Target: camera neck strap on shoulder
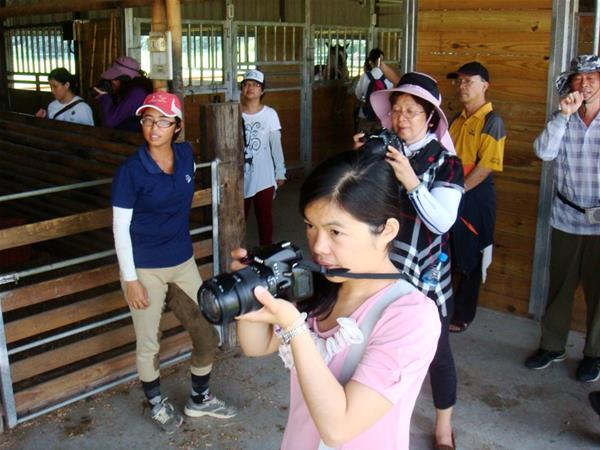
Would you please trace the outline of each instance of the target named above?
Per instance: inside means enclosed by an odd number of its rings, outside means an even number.
[[[380,318],[387,307],[401,297],[414,291],[416,288],[405,280],[400,279],[389,288],[377,301],[371,308],[361,322],[359,327],[363,335],[363,341],[352,346],[343,364],[338,380],[343,386],[347,383],[354,373],[365,351],[371,334],[375,325]],[[318,450],[335,450],[334,448],[327,446],[321,439]]]
[[[377,301],[369,310],[361,322],[359,327],[363,335],[363,341],[352,346],[343,364],[338,380],[343,386],[347,383],[354,373],[367,347],[368,341],[373,329],[387,307],[400,298],[417,290],[415,286],[404,280],[400,279],[391,286]]]
[[[309,260],[302,260],[298,262],[298,267],[308,270],[315,273],[319,273],[325,276],[335,276],[354,279],[403,279],[409,282],[409,279],[407,275],[403,273],[389,273],[385,274],[375,273],[355,273],[349,272],[349,269],[344,268],[328,269]]]
[[[56,113],[53,115],[52,119],[55,119],[59,116],[63,114],[77,105],[84,102],[84,100],[83,99],[79,99],[70,103],[61,109]]]

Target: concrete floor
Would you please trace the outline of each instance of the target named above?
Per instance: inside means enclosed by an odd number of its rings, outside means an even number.
[[[523,361],[537,345],[539,333],[537,323],[531,320],[480,308],[476,320],[465,333],[451,336],[458,371],[459,397],[454,416],[457,447],[461,449],[600,449],[600,419],[588,405],[587,393],[600,387],[600,383],[585,384],[575,381],[574,373],[581,355],[583,336],[573,332],[569,340],[567,360],[542,371],[530,371],[523,366]],[[171,437],[162,434],[146,419],[142,390],[133,382],[21,425],[0,436],[0,449],[175,449],[262,450],[277,449],[287,417],[288,375],[276,356],[257,359],[244,358],[236,351],[220,354],[214,372],[212,386],[215,393],[240,408],[240,415],[229,421],[210,419],[187,419],[179,433]],[[289,239],[304,246],[302,222],[294,219],[298,182],[290,182],[281,192],[276,201],[276,234],[278,239]],[[434,413],[428,379],[426,381],[412,416],[411,449],[431,449]],[[163,391],[177,406],[182,407],[188,394],[189,382],[186,365],[182,363],[163,372]],[[252,223],[249,227],[249,236],[256,236]]]

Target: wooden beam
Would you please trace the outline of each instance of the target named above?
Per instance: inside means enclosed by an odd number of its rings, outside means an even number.
[[[110,264],[85,271],[67,275],[27,286],[16,288],[8,291],[0,292],[0,305],[4,313],[58,298],[77,293],[120,280],[118,264]],[[196,259],[208,257],[212,254],[212,239],[193,242],[194,254]]]
[[[70,142],[69,137],[76,138],[87,138],[86,142],[81,145],[93,145],[95,141],[104,141],[95,143],[104,145],[104,142],[116,142],[122,145],[132,145],[137,147],[143,143],[143,138],[140,133],[111,129],[95,126],[94,127],[55,120],[41,119],[31,115],[12,112],[0,112],[0,126],[4,127],[9,124],[18,129],[18,125],[33,127],[28,130],[35,132],[42,133],[46,132],[49,133],[53,132]]]
[[[15,401],[18,414],[23,415],[29,412],[74,396],[93,388],[121,378],[126,375],[135,373],[135,350],[124,354],[70,373],[62,377],[22,390],[15,394]],[[161,340],[161,360],[173,357],[191,349],[191,342],[187,330],[167,338]]]
[[[0,21],[12,17],[20,17],[34,15],[41,15],[91,11],[96,10],[104,10],[149,6],[152,0],[65,0],[62,2],[48,2],[33,4],[15,6],[11,6],[0,8]]]
[[[182,35],[181,12],[181,0],[165,0],[166,4],[166,9],[167,25],[168,29],[171,33],[172,43],[172,61],[173,69],[172,92],[178,96],[183,106],[184,98],[182,71]],[[184,133],[185,129],[181,131]]]
[[[11,343],[62,327],[75,324],[84,320],[92,318],[99,315],[116,311],[127,307],[127,303],[123,297],[123,293],[119,290],[114,291],[68,305],[25,317],[5,324],[5,329],[7,342]]]
[[[152,7],[151,14],[152,20],[151,27],[151,31],[156,32],[163,32],[167,31],[167,27],[166,6],[164,0],[152,0]],[[166,80],[153,80],[153,87],[155,91],[163,90],[167,91],[167,84]]]
[[[135,333],[132,324],[124,326],[53,349],[15,362],[11,366],[11,380],[15,383],[68,365],[135,342]],[[172,312],[164,313],[161,319],[160,330],[164,332],[180,325],[179,321]]]
[[[99,229],[105,227],[110,226],[112,222],[112,208],[105,208],[97,210],[20,226],[8,228],[0,230],[0,250],[6,249],[62,237],[73,234]],[[209,205],[211,202],[211,189],[203,189],[195,192],[192,203],[192,208],[196,207]]]

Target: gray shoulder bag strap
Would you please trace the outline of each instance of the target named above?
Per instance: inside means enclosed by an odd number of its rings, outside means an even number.
[[[399,279],[396,283],[394,283],[384,295],[371,308],[361,322],[360,327],[364,338],[362,343],[353,345],[344,362],[338,381],[343,385],[347,383],[354,373],[366,349],[369,338],[375,325],[387,307],[399,298],[417,289],[413,285],[403,279]]]
[[[344,362],[338,381],[343,385],[347,383],[354,373],[365,351],[372,331],[375,325],[387,307],[401,297],[410,293],[416,289],[413,285],[403,279],[399,279],[396,283],[394,283],[384,295],[371,308],[361,322],[360,328],[363,334],[363,339],[362,343],[353,345],[350,350]],[[321,439],[318,450],[335,450],[334,448],[326,446]]]

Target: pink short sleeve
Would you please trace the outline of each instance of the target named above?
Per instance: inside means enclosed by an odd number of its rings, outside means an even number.
[[[416,291],[392,303],[384,312],[372,332],[365,352],[352,378],[354,380],[369,387],[382,395],[395,404],[410,390],[421,384],[435,353],[440,333],[440,322],[438,312],[434,302]]]

